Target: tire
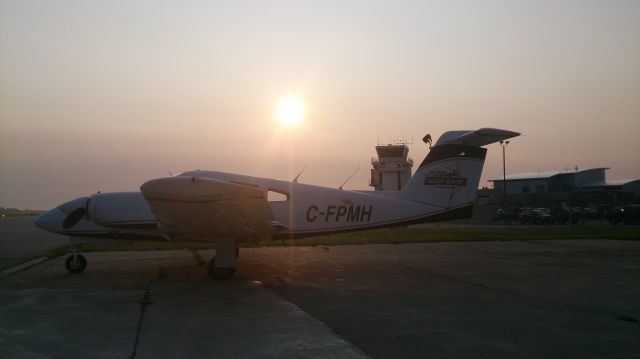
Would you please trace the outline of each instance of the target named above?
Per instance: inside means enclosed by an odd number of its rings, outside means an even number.
[[[215,268],[215,256],[209,263],[208,268],[208,272],[209,276],[215,280],[223,281],[224,280],[228,280],[232,278],[235,273],[235,268]]]
[[[76,255],[71,255],[66,259],[65,263],[65,267],[68,272],[74,274],[81,273],[85,270],[87,265],[87,261],[85,257],[80,254],[74,254]],[[73,260],[76,256],[75,261]]]

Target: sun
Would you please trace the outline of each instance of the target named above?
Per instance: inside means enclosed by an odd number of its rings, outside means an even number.
[[[304,108],[302,103],[298,97],[292,96],[288,96],[283,98],[278,102],[277,111],[277,115],[278,119],[282,124],[286,126],[290,126],[298,122],[303,118],[304,114]]]

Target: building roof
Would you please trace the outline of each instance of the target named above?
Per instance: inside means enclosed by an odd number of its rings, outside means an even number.
[[[408,146],[404,144],[398,145],[393,145],[389,144],[387,145],[380,145],[376,146],[376,151],[380,159],[381,158],[407,158],[409,150]]]
[[[528,172],[512,174],[506,176],[506,180],[521,180],[542,179],[546,179],[555,176],[559,175],[574,174],[595,170],[606,170],[610,168],[606,167],[599,167],[597,168],[593,168],[575,171],[559,170],[546,171]],[[500,182],[504,180],[503,178],[496,178],[488,181],[496,182]]]
[[[633,182],[640,181],[640,179],[619,179],[617,180],[611,180],[601,181],[589,183],[582,185],[582,187],[602,187],[619,186],[623,186],[629,184]]]

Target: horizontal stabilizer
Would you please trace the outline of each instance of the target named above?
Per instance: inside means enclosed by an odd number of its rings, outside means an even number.
[[[490,128],[482,128],[475,131],[450,131],[445,133],[440,137],[435,145],[436,146],[447,144],[453,144],[473,146],[483,146],[518,136],[520,135],[520,133],[506,130]]]

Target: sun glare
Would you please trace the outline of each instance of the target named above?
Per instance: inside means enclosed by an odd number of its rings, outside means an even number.
[[[293,96],[289,96],[281,99],[278,104],[277,113],[278,118],[280,122],[284,125],[289,126],[299,122],[302,118],[304,114],[304,108],[299,98]]]

